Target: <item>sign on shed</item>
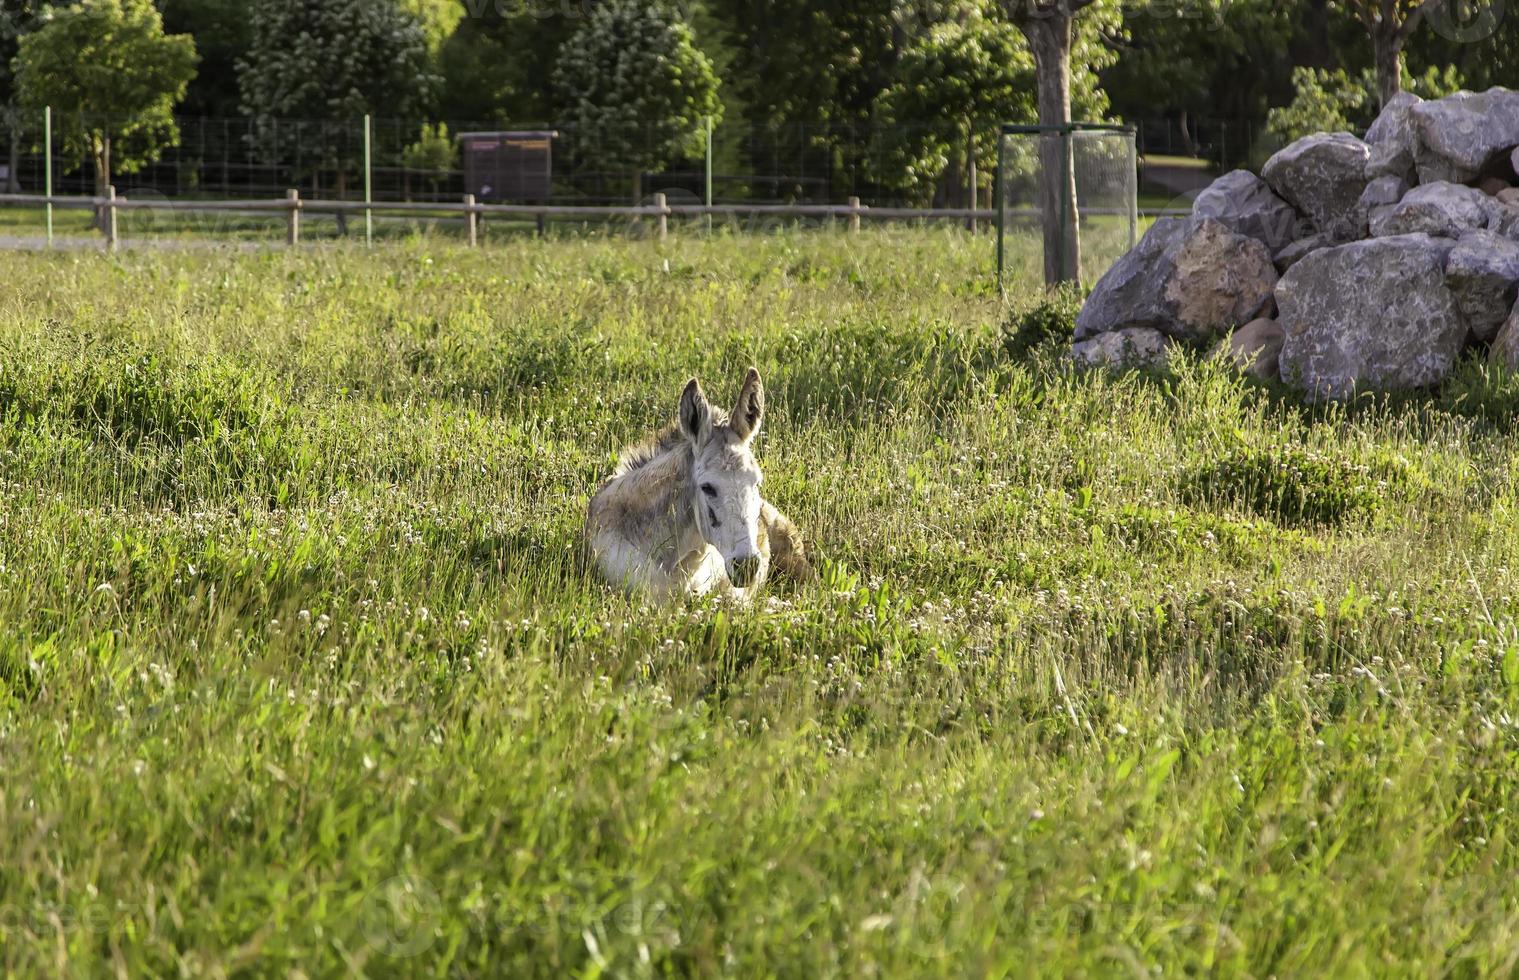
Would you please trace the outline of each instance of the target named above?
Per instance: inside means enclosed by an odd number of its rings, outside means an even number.
[[[550,196],[552,180],[552,140],[559,134],[555,131],[502,131],[461,134],[466,187],[480,201],[544,201]]]

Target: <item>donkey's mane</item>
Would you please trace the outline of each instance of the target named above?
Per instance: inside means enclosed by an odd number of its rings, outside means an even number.
[[[672,421],[649,438],[625,448],[620,455],[618,465],[613,476],[622,476],[641,468],[685,443],[686,437],[677,421]],[[728,423],[728,416],[713,407],[711,422],[714,427]]]

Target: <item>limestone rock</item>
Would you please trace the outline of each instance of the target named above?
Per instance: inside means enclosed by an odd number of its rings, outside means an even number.
[[[1071,359],[1080,366],[1120,368],[1127,367],[1156,367],[1164,364],[1171,340],[1159,331],[1145,327],[1130,327],[1096,335],[1090,339],[1074,343],[1071,350]]]
[[[1312,221],[1315,230],[1339,241],[1353,240],[1363,234],[1355,206],[1367,183],[1366,168],[1371,148],[1348,132],[1305,136],[1274,154],[1263,167],[1262,176],[1274,191]]]
[[[1413,106],[1409,110],[1417,136],[1415,158],[1420,183],[1439,181],[1466,182],[1482,175],[1496,165],[1505,163],[1512,150],[1519,145],[1519,93],[1499,86],[1480,93],[1462,92]]]
[[[1075,336],[1077,341],[1128,328],[1151,328],[1178,339],[1205,341],[1253,318],[1270,298],[1278,277],[1265,245],[1255,239],[1236,233],[1214,218],[1196,216],[1157,220],[1138,245],[1101,276],[1077,317]]]
[[[1449,254],[1446,264],[1446,281],[1472,334],[1483,343],[1492,341],[1512,310],[1519,295],[1519,243],[1491,231],[1477,230],[1464,234]]]
[[[1369,218],[1370,233],[1375,237],[1422,233],[1438,237],[1455,238],[1469,230],[1486,228],[1501,219],[1500,204],[1474,188],[1443,181],[1418,186],[1405,194],[1397,204],[1376,210]]]
[[[1345,398],[1361,386],[1377,389],[1407,389],[1435,384],[1448,374],[1468,330],[1445,278],[1445,264],[1454,243],[1419,234],[1368,239],[1314,252],[1297,262],[1282,279],[1276,291],[1280,322],[1285,335],[1280,364],[1282,379],[1304,389],[1310,398]]]
[[[1411,184],[1416,173],[1415,160],[1416,133],[1411,113],[1413,107],[1422,103],[1422,98],[1407,92],[1400,92],[1386,105],[1366,133],[1366,142],[1372,145],[1366,171],[1368,177],[1396,176]]]
[[[1489,351],[1489,363],[1501,366],[1512,372],[1519,372],[1519,308],[1515,309],[1509,316],[1501,327]]]
[[[1284,273],[1294,264],[1306,255],[1335,244],[1327,235],[1315,234],[1297,240],[1277,252],[1273,257],[1274,263],[1279,272]]]
[[[1284,340],[1284,333],[1280,325],[1272,319],[1258,318],[1234,331],[1226,340],[1221,342],[1216,351],[1228,357],[1241,371],[1263,380],[1275,380],[1280,376],[1279,359]]]
[[[1368,224],[1372,215],[1379,213],[1382,209],[1397,204],[1409,190],[1408,184],[1401,176],[1385,175],[1373,179],[1368,182],[1357,203],[1357,208],[1361,222]]]
[[[1300,219],[1293,207],[1276,195],[1262,179],[1248,171],[1240,169],[1221,176],[1198,195],[1193,206],[1193,214],[1214,218],[1235,232],[1261,241],[1272,251],[1282,248],[1297,236]]]

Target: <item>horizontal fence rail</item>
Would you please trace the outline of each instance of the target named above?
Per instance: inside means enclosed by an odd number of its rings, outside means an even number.
[[[862,220],[993,222],[1000,212],[986,208],[936,208],[871,207],[852,197],[849,204],[669,204],[664,194],[655,193],[647,205],[591,206],[548,204],[484,204],[466,194],[460,202],[373,202],[327,199],[302,199],[294,189],[278,199],[202,200],[137,199],[116,195],[114,186],[103,196],[0,194],[0,205],[25,206],[100,211],[108,249],[114,249],[118,242],[116,214],[121,211],[232,212],[247,214],[284,214],[287,221],[287,245],[300,244],[300,215],[304,212],[332,214],[389,214],[463,218],[467,228],[469,245],[478,245],[478,222],[481,217],[496,216],[535,219],[541,231],[546,220],[650,219],[656,222],[659,238],[667,237],[670,217],[693,218],[722,216],[767,215],[780,217],[844,219],[852,232],[858,230]],[[1080,216],[1128,216],[1134,213],[1127,208],[1079,207]],[[1137,215],[1148,218],[1187,215],[1188,208],[1141,209]],[[1040,211],[1034,207],[1007,210],[1003,216],[1023,220],[1039,219]]]

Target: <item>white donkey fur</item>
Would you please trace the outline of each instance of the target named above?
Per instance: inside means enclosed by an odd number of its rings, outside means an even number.
[[[709,404],[697,379],[690,379],[681,396],[676,421],[647,441],[624,451],[616,470],[590,501],[585,532],[588,550],[600,573],[611,583],[661,599],[716,590],[745,600],[761,587],[773,568],[805,580],[813,576],[798,532],[788,519],[760,496],[762,476],[751,447],[765,414],[763,390],[758,371],[748,370],[731,417]]]

